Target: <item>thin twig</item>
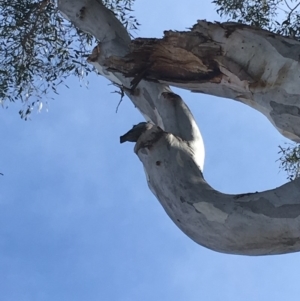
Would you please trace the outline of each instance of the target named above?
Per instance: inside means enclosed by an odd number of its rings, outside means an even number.
[[[292,9],[291,10],[288,15],[287,19],[290,19],[291,14],[299,7],[300,3],[300,2]]]
[[[292,9],[287,2],[287,0],[284,0],[285,3],[287,7],[291,10],[292,10]]]
[[[112,84],[119,88],[119,91],[115,91],[112,93],[116,93],[120,95],[121,97],[119,102],[116,108],[116,112],[117,114],[120,105],[123,100],[123,99],[125,95],[124,87],[123,86],[116,83]]]

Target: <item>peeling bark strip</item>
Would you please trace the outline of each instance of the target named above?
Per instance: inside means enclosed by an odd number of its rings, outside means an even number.
[[[205,182],[202,174],[204,158],[204,148],[201,134],[189,109],[180,97],[172,92],[166,84],[170,84],[195,91],[234,99],[249,105],[265,114],[284,135],[299,142],[300,136],[299,97],[300,93],[298,56],[300,52],[300,43],[290,39],[277,36],[266,31],[234,23],[215,24],[203,21],[199,21],[190,32],[166,32],[163,40],[151,39],[138,39],[130,43],[130,38],[122,25],[109,10],[105,8],[100,0],[59,0],[59,9],[79,28],[92,34],[101,41],[89,59],[99,72],[112,81],[127,88],[127,95],[150,123],[141,123],[120,138],[120,142],[131,141],[136,142],[135,151],[143,164],[149,187],[175,224],[193,240],[203,246],[220,252],[236,254],[251,255],[279,254],[300,251],[300,179],[294,181],[275,189],[258,193],[249,193],[238,195],[227,195],[216,191]],[[133,83],[135,94],[130,88]]]
[[[104,64],[112,71],[122,72],[127,77],[133,77],[133,83],[142,73],[144,79],[155,81],[164,81],[172,83],[198,83],[210,81],[220,83],[222,74],[217,62],[213,59],[221,54],[221,47],[210,40],[197,33],[189,32],[174,32],[170,31],[165,33],[164,39],[147,39],[139,38],[132,41],[130,45],[130,53],[124,57],[109,57]]]
[[[184,36],[178,32],[165,32],[165,38],[160,40],[158,39],[144,39],[140,38],[132,41],[129,54],[123,58],[112,57],[108,58],[106,65],[114,71],[118,71],[123,73],[128,77],[137,77],[143,72],[143,78],[150,80],[161,80],[173,82],[189,82],[191,81],[196,83],[210,81],[220,83],[221,77],[221,73],[218,64],[214,61],[214,57],[220,55],[221,48],[217,45],[197,34],[190,32],[186,32]],[[199,45],[204,46],[200,48]]]

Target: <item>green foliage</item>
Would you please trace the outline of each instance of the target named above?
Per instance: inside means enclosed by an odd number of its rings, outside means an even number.
[[[298,0],[213,0],[212,2],[216,4],[217,8],[217,13],[221,16],[227,17],[230,20],[266,29],[278,34],[300,38],[300,4]]]
[[[3,106],[7,106],[7,102],[21,100],[24,106],[19,112],[20,116],[26,120],[35,106],[40,102],[44,102],[50,89],[57,94],[57,88],[71,74],[81,79],[91,71],[91,67],[87,64],[86,59],[97,42],[94,37],[84,33],[76,28],[59,14],[55,0],[0,0],[0,18],[1,22],[0,33],[0,102]],[[104,4],[111,9],[128,29],[136,29],[139,24],[136,19],[129,15],[134,0],[103,0]]]
[[[131,12],[133,12],[132,7],[135,0],[102,0],[102,3],[113,12],[119,19],[122,23],[129,31],[133,30],[137,30],[139,25],[140,25],[137,20],[134,16],[130,15]]]
[[[286,172],[288,176],[286,177],[290,180],[293,180],[299,177],[300,177],[300,144],[292,145],[294,144],[287,144],[289,145],[285,148],[279,146],[280,150],[278,153],[282,156],[277,160],[280,161],[280,168]]]

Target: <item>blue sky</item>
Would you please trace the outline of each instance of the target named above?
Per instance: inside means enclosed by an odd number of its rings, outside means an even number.
[[[123,101],[117,114],[115,112],[119,99],[106,79],[94,75],[89,78],[89,89],[81,88],[76,79],[68,80],[69,89],[61,88],[60,95],[49,101],[48,112],[34,113],[30,121],[22,121],[17,114],[21,104],[11,104],[7,110],[0,110],[0,131],[2,139],[1,147],[0,170],[4,175],[0,180],[0,301],[7,301],[92,301],[107,300],[111,301],[196,300],[224,301],[283,300],[298,300],[300,291],[299,280],[300,254],[263,257],[246,257],[220,254],[206,249],[196,244],[183,234],[172,222],[147,187],[142,166],[133,152],[134,144],[119,145],[119,136],[143,119],[127,98]],[[276,187],[286,182],[286,175],[278,170],[278,146],[286,141],[272,126],[264,116],[250,108],[230,100],[176,90],[187,102],[194,114],[202,133],[206,149],[204,176],[213,187],[223,192],[232,193],[259,191]],[[210,1],[188,1],[174,5],[174,1],[153,1],[137,0],[134,13],[142,24],[138,36],[161,37],[163,30],[172,29],[182,30],[194,24],[197,19],[219,20]]]

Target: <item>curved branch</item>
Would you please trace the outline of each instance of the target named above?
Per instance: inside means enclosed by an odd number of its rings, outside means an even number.
[[[129,36],[120,21],[118,21],[112,12],[106,8],[98,0],[59,0],[58,2],[60,11],[79,28],[92,34],[101,41],[90,56],[88,60],[98,71],[101,74],[113,82],[124,87],[127,95],[147,120],[159,126],[166,131],[177,135],[190,142],[193,146],[195,150],[195,159],[199,167],[203,170],[204,160],[204,147],[201,134],[190,110],[180,97],[173,94],[169,86],[165,84],[160,84],[142,80],[138,84],[134,91],[130,89],[132,80],[117,72],[111,72],[103,65],[108,57],[128,54],[130,41]],[[178,117],[178,107],[182,112]],[[84,9],[84,18],[80,13]],[[177,106],[173,105],[177,102]]]
[[[299,251],[300,247],[299,231],[300,227],[300,179],[289,183],[275,189],[258,193],[253,193],[238,195],[223,194],[215,190],[206,183],[201,172],[193,159],[192,150],[187,143],[178,137],[163,131],[154,125],[149,129],[142,133],[136,143],[135,150],[145,169],[149,188],[159,200],[166,212],[178,227],[187,235],[196,242],[208,248],[225,253],[249,255],[255,255],[276,254]]]
[[[276,254],[300,251],[300,184],[300,179],[269,191],[239,195],[226,195],[214,190],[203,179],[204,146],[200,132],[190,111],[182,99],[171,91],[163,82],[176,83],[180,86],[189,88],[194,85],[196,91],[208,93],[240,100],[265,113],[279,129],[296,140],[300,137],[297,133],[300,129],[296,109],[289,110],[290,105],[299,108],[298,93],[299,86],[290,82],[299,72],[295,64],[295,57],[298,44],[284,39],[269,37],[267,32],[256,29],[256,37],[253,29],[240,25],[199,23],[189,35],[196,37],[188,40],[180,34],[167,34],[169,40],[165,44],[158,42],[159,48],[143,48],[142,59],[134,60],[126,75],[125,68],[132,58],[129,38],[122,25],[109,10],[96,0],[59,0],[59,9],[81,29],[88,31],[102,41],[94,50],[89,60],[99,72],[110,80],[123,86],[128,96],[150,123],[142,123],[121,137],[121,142],[136,141],[135,151],[144,166],[149,186],[169,216],[182,231],[199,244],[214,250],[227,253],[251,255]],[[251,45],[255,42],[263,45],[259,53],[269,49],[270,60],[264,56],[265,64],[262,69],[259,63],[261,58],[253,59],[254,50]],[[235,50],[240,46],[242,38],[247,46],[244,55]],[[176,53],[180,53],[179,59],[187,58],[184,65],[174,64]],[[148,63],[141,68],[137,65],[136,61]],[[162,83],[152,82],[161,74],[165,76],[158,78]],[[284,80],[278,73],[288,75],[288,80]],[[207,46],[199,50],[200,45],[204,40]],[[175,44],[183,47],[172,52]],[[166,73],[158,73],[159,67]],[[80,15],[83,6],[85,15]],[[280,102],[280,97],[289,95]],[[278,58],[273,65],[271,59]],[[192,48],[187,53],[185,47]],[[280,127],[282,122],[288,125]],[[278,115],[280,122],[275,121]],[[205,52],[206,59],[202,58]],[[157,49],[161,52],[151,51]]]

